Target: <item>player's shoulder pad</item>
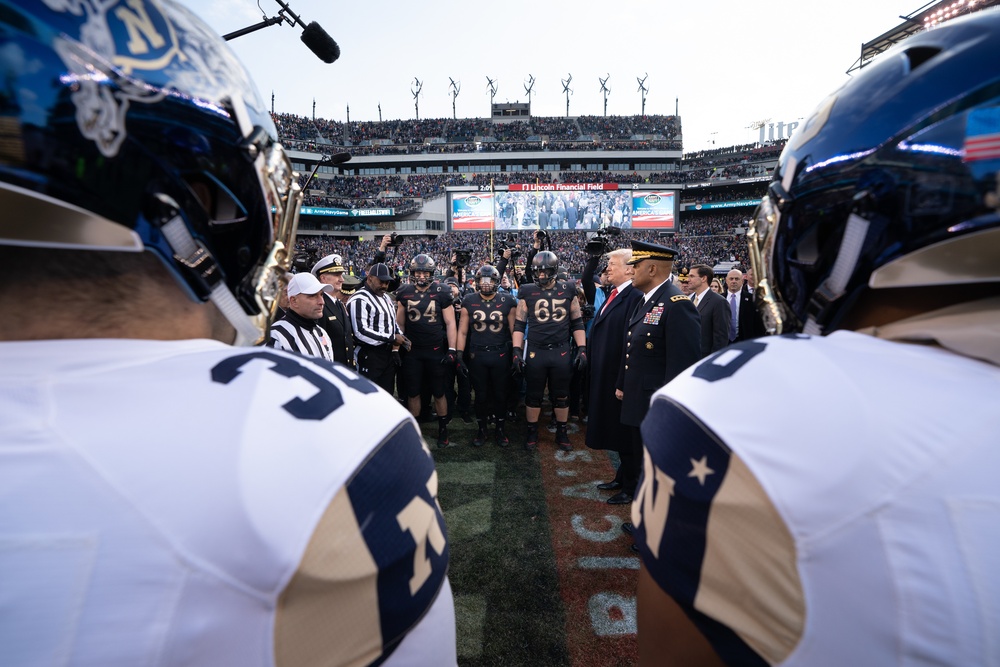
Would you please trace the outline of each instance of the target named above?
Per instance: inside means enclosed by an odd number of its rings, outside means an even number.
[[[358,469],[346,487],[352,511],[379,572],[377,582],[382,636],[386,644],[392,645],[401,640],[431,606],[444,582],[448,567],[449,553],[444,518],[437,500],[437,478],[433,459],[412,421],[405,419],[373,451],[362,467]]]

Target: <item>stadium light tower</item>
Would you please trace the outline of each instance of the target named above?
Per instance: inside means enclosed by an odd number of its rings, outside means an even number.
[[[488,82],[487,86],[490,90],[491,108],[490,114],[492,118],[492,112],[494,100],[497,91],[497,87],[496,80],[491,79],[488,75],[486,77]]]
[[[610,77],[610,73],[603,79],[599,79],[601,86],[601,90],[603,94],[604,104],[604,116],[607,117],[607,96],[612,91],[605,85]]]
[[[415,77],[413,86],[411,86],[411,92],[413,96],[415,104],[415,109],[416,119],[419,120],[419,96],[421,92],[423,84]]]
[[[457,119],[456,110],[456,99],[460,92],[461,88],[461,82],[456,82],[449,76],[453,106],[453,119]]]
[[[570,103],[569,98],[573,91],[569,87],[572,80],[572,74],[569,74],[567,79],[561,81],[563,87],[563,91],[566,95],[566,117],[569,118],[569,109]]]
[[[649,89],[645,86],[645,82],[648,77],[648,72],[642,78],[636,77],[639,84],[639,86],[637,90],[641,92],[641,115],[645,116],[646,93],[647,94]]]
[[[529,78],[527,82],[523,84],[528,98],[529,113],[530,113],[531,97],[532,90],[535,82],[534,76],[529,74]]]

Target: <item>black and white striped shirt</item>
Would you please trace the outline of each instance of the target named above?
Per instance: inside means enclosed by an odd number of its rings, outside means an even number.
[[[334,358],[331,341],[328,334],[316,321],[304,318],[291,310],[287,310],[284,316],[271,325],[266,346],[297,353],[302,355],[322,358],[332,362]]]
[[[386,293],[379,297],[372,293],[367,287],[363,287],[350,297],[347,303],[355,338],[364,345],[375,346],[390,344],[396,334],[401,332],[396,321],[396,308],[390,296]]]

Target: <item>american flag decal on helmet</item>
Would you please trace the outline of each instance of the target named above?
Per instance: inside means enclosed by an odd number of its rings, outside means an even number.
[[[963,148],[965,162],[1000,159],[1000,107],[995,106],[970,112],[967,122],[965,142]]]

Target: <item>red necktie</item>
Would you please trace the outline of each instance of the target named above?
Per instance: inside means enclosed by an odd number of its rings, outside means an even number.
[[[601,312],[602,313],[616,296],[618,292],[617,288],[613,288],[608,298],[602,307]]]

